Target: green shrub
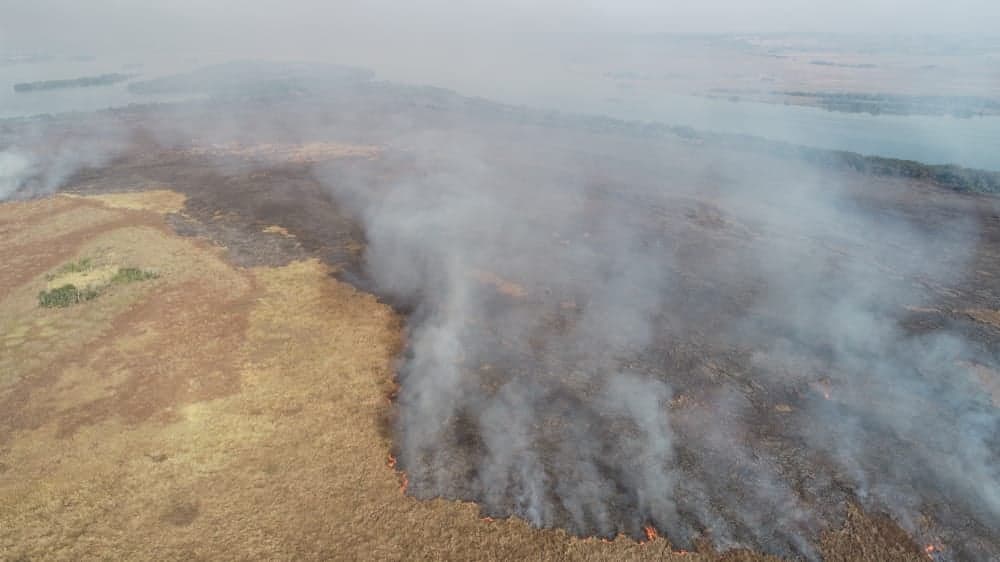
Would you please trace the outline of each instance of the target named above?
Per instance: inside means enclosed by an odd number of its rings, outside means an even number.
[[[154,272],[135,268],[129,267],[127,268],[120,268],[111,280],[111,284],[124,284],[158,278],[158,274]]]
[[[39,295],[39,305],[45,308],[62,308],[90,300],[98,296],[97,290],[86,289],[81,291],[75,286],[71,284],[67,284],[57,288],[40,292]]]

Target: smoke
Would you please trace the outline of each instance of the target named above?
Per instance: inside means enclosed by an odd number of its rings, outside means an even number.
[[[76,173],[85,168],[102,166],[123,152],[130,145],[131,133],[128,127],[112,118],[94,117],[75,123],[73,127],[64,129],[56,124],[44,121],[26,121],[8,126],[0,140],[0,201],[11,199],[24,199],[47,195],[55,192]]]
[[[919,536],[930,519],[958,517],[949,510],[967,511],[973,521],[962,523],[988,531],[1000,523],[998,449],[1000,417],[972,366],[997,364],[996,350],[957,325],[914,326],[915,317],[927,312],[926,307],[947,307],[956,294],[944,287],[961,287],[979,239],[975,217],[956,215],[931,228],[906,215],[913,209],[863,209],[838,192],[819,198],[809,189],[805,199],[793,196],[776,208],[783,213],[766,215],[768,222],[786,234],[779,260],[771,252],[758,256],[769,292],[757,305],[758,317],[777,314],[789,331],[784,337],[758,322],[749,326],[759,373],[783,385],[803,382],[818,390],[793,420],[794,433],[812,450],[827,456],[839,477],[865,506],[889,513],[909,531]],[[814,244],[801,244],[806,236],[836,250],[826,256],[809,253]],[[951,504],[945,510],[935,503]]]
[[[552,130],[535,114],[510,110],[521,122],[460,121],[455,107],[443,106],[426,122],[402,112],[382,117],[383,107],[341,121],[345,137],[384,140],[387,162],[349,176],[336,166],[316,169],[335,197],[361,217],[367,239],[364,269],[379,294],[408,312],[408,346],[399,364],[394,449],[415,496],[476,500],[488,516],[520,516],[540,527],[562,527],[580,535],[643,537],[648,525],[686,549],[704,537],[720,548],[748,546],[772,553],[816,559],[818,533],[839,523],[845,501],[886,513],[920,539],[947,541],[957,558],[983,558],[1000,550],[1000,415],[983,387],[982,372],[997,374],[996,336],[954,318],[969,301],[995,310],[994,291],[968,282],[980,241],[980,218],[963,207],[886,196],[916,186],[834,173],[821,177],[811,167],[714,148]],[[629,43],[614,51],[561,37],[543,65],[507,35],[481,39],[479,32],[533,30],[858,29],[890,22],[897,31],[981,28],[997,8],[979,0],[930,8],[885,1],[806,10],[775,0],[761,7],[713,1],[695,7],[642,2],[623,9],[608,3],[547,3],[540,19],[536,3],[390,6],[383,2],[332,8],[309,4],[241,3],[239,10],[181,2],[147,9],[103,2],[85,7],[49,0],[13,7],[4,17],[0,46],[103,50],[119,56],[129,44],[173,45],[209,59],[220,52],[374,62],[479,81],[488,92],[539,91],[555,74],[568,80],[556,102],[569,100],[574,72],[620,72],[619,59],[641,62],[635,83],[661,71],[659,60]],[[26,125],[0,146],[0,200],[51,194],[80,170],[109,162],[130,144],[129,129],[107,117],[55,138],[51,129]],[[330,132],[299,114],[224,111],[210,104],[187,123],[159,123],[152,132],[164,145],[197,136],[199,142],[268,138],[296,142]],[[699,59],[665,73],[698,76],[718,73],[709,59]],[[607,66],[560,66],[572,57],[595,57]],[[395,34],[409,28],[446,31],[449,37]],[[758,71],[724,67],[760,88]],[[714,81],[691,87],[703,93]]]
[[[627,493],[635,502],[634,525],[677,521],[670,496],[662,492],[673,487],[671,433],[668,419],[669,385],[634,374],[621,359],[640,350],[653,336],[650,317],[657,308],[669,254],[642,255],[643,243],[616,213],[592,214],[578,194],[555,185],[518,185],[508,173],[479,158],[476,139],[433,134],[412,139],[426,172],[385,188],[359,183],[356,191],[337,193],[356,202],[369,225],[369,269],[381,288],[397,301],[417,303],[410,330],[411,356],[402,368],[399,427],[406,428],[399,452],[415,490],[424,495],[457,495],[457,465],[475,475],[469,484],[491,512],[511,509],[538,525],[551,527],[568,519],[577,530],[608,534],[626,530],[606,508]],[[478,455],[453,456],[442,448],[464,438],[455,431],[473,432]],[[565,295],[563,302],[526,306],[514,301],[537,298],[535,292]],[[568,269],[541,266],[546,247],[567,260]],[[629,488],[619,491],[597,485],[609,470]],[[587,284],[576,284],[576,276],[586,276]],[[515,364],[524,371],[507,372]]]
[[[0,201],[5,200],[19,190],[22,184],[24,178],[30,174],[31,165],[30,160],[19,152],[15,151],[5,151],[0,153]]]
[[[349,202],[366,225],[366,269],[382,295],[410,310],[408,349],[400,367],[396,452],[414,496],[474,499],[491,516],[518,515],[541,527],[563,526],[580,535],[642,535],[650,524],[684,547],[705,536],[721,547],[749,546],[780,554],[817,558],[817,533],[838,521],[844,501],[887,513],[917,537],[977,538],[956,555],[978,557],[996,546],[981,542],[1000,523],[999,416],[974,369],[998,367],[996,351],[964,325],[913,326],[922,310],[948,306],[949,287],[961,287],[978,242],[978,218],[958,213],[929,225],[920,206],[893,208],[867,193],[853,176],[818,177],[807,167],[752,162],[745,156],[713,151],[713,189],[699,194],[690,165],[672,161],[632,184],[625,147],[610,141],[517,133],[499,139],[443,129],[396,138],[397,157],[409,172],[393,179],[320,170],[338,200]],[[876,188],[890,192],[913,187],[885,180]],[[939,530],[949,518],[962,524]]]

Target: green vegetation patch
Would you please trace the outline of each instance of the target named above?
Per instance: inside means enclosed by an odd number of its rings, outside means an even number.
[[[124,284],[158,278],[158,274],[152,271],[129,267],[130,268],[119,268],[118,272],[111,278],[111,284]]]
[[[99,296],[99,292],[89,288],[82,290],[71,284],[67,284],[54,289],[39,292],[39,303],[41,307],[48,308],[64,308],[82,302],[94,299]]]
[[[133,267],[120,267],[115,270],[106,266],[98,267],[91,258],[84,258],[64,265],[54,272],[46,276],[46,280],[50,282],[50,288],[39,293],[39,305],[44,308],[63,308],[91,300],[101,295],[108,287],[155,279],[160,276],[156,272]]]

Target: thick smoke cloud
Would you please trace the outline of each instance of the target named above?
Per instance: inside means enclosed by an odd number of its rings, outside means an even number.
[[[521,137],[490,144],[475,135],[436,133],[398,140],[414,172],[387,184],[383,178],[329,179],[335,198],[351,202],[366,226],[368,271],[383,294],[411,309],[408,352],[400,365],[396,452],[415,496],[475,499],[489,515],[519,515],[540,526],[564,526],[581,535],[642,534],[650,524],[686,548],[703,535],[720,547],[748,546],[815,559],[817,534],[837,521],[844,501],[889,514],[916,537],[936,541],[927,521],[957,516],[980,537],[1000,525],[1000,417],[976,370],[998,368],[996,350],[955,328],[914,329],[907,324],[924,307],[942,306],[946,287],[960,285],[977,242],[977,219],[957,215],[932,228],[899,209],[884,209],[804,167],[794,177],[750,174],[753,165],[737,157],[717,162],[720,185],[709,203],[694,204],[685,178],[663,177],[652,185],[622,183],[603,187],[586,162]],[[971,543],[960,556],[982,556],[984,545]],[[581,144],[574,150],[607,150]]]
[[[916,330],[903,328],[907,310],[940,305],[942,287],[959,285],[978,240],[974,218],[957,216],[930,232],[903,218],[853,207],[845,198],[819,196],[806,189],[807,200],[797,199],[778,206],[782,213],[767,215],[768,222],[786,232],[799,232],[824,244],[835,244],[837,252],[820,260],[794,239],[759,256],[770,294],[757,305],[762,315],[777,311],[792,332],[767,343],[759,336],[774,337],[770,331],[751,336],[768,354],[758,353],[756,363],[763,375],[805,379],[822,389],[796,418],[797,433],[811,449],[827,453],[862,501],[888,511],[910,531],[919,532],[918,514],[929,508],[923,503],[931,494],[970,510],[987,529],[1000,524],[1000,472],[997,468],[1000,417],[973,366],[997,365],[996,349],[967,339],[954,329]],[[773,258],[785,251],[784,259]]]
[[[622,499],[619,492],[599,485],[602,471],[614,471],[636,503],[635,524],[660,521],[665,525],[678,521],[669,493],[676,477],[670,468],[672,437],[666,408],[672,395],[667,384],[632,373],[618,358],[640,351],[654,336],[650,317],[660,306],[669,253],[643,253],[644,243],[617,213],[591,214],[577,194],[558,185],[517,185],[507,172],[478,159],[475,139],[433,135],[414,139],[424,166],[433,170],[426,177],[407,179],[370,200],[363,197],[373,186],[358,184],[359,191],[337,194],[357,201],[368,222],[370,273],[391,296],[417,305],[410,336],[413,355],[401,374],[401,460],[414,470],[409,479],[425,494],[455,494],[455,463],[470,462],[468,469],[479,474],[471,484],[491,509],[500,509],[512,497],[515,511],[537,525],[550,526],[570,520],[578,530],[610,534],[624,529],[607,506]],[[553,330],[547,310],[510,306],[504,301],[545,286],[544,292],[573,290],[559,306],[571,311],[572,325]],[[441,444],[452,442],[456,420],[481,433],[481,459],[457,459],[441,454]],[[562,270],[542,264],[538,245],[559,247],[573,269]],[[492,371],[525,357],[537,362],[521,373],[469,375],[470,368]],[[531,289],[494,275],[500,259],[513,279],[531,280]],[[597,424],[607,424],[611,441],[592,439]],[[578,234],[583,243],[569,245],[552,237]],[[550,500],[553,492],[563,499],[556,506]],[[487,378],[499,386],[484,390]],[[481,363],[488,356],[497,366]],[[575,372],[561,371],[571,363]]]

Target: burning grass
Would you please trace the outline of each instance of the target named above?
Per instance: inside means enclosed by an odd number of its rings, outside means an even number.
[[[777,559],[743,551],[719,554],[703,543],[692,553],[677,551],[651,525],[642,544],[621,535],[609,541],[572,537],[561,530],[538,530],[518,518],[486,519],[475,504],[442,500],[418,501],[406,495],[408,480],[390,455],[391,444],[382,422],[392,409],[393,370],[403,341],[401,318],[373,297],[332,279],[328,268],[314,259],[281,267],[234,268],[211,244],[175,236],[143,209],[116,209],[92,227],[68,229],[70,236],[25,241],[27,245],[0,247],[0,260],[18,260],[27,270],[22,282],[0,286],[0,325],[5,329],[0,358],[0,437],[0,557],[14,559],[284,559],[629,560],[664,559],[749,561]],[[147,270],[117,266],[115,262],[155,264],[158,281],[110,292],[73,314],[32,314],[34,289],[61,264],[75,264],[73,274],[91,274],[111,264],[109,279],[139,280]],[[856,525],[833,538],[827,556],[841,552],[840,560],[927,560],[897,555],[879,535],[859,535],[867,520],[859,513]],[[60,214],[37,214],[37,233],[59,232]],[[48,201],[0,206],[3,218]],[[92,257],[83,267],[79,256]]]
[[[110,293],[74,315],[30,317],[24,287],[10,287],[0,303],[0,324],[27,326],[21,339],[9,341],[0,364],[20,375],[0,385],[4,415],[0,459],[6,471],[0,482],[0,557],[40,559],[105,557],[167,560],[251,558],[282,559],[505,559],[534,557],[587,560],[662,557],[664,549],[619,539],[610,544],[572,538],[561,531],[539,531],[516,519],[484,521],[473,504],[443,501],[419,502],[405,495],[406,476],[386,466],[391,444],[377,422],[386,411],[385,392],[392,384],[394,358],[401,346],[401,319],[372,297],[331,279],[328,268],[315,261],[241,271],[221,261],[218,250],[147,227],[122,227],[119,216],[103,231],[79,237],[67,252],[91,256],[100,248],[113,248],[119,257],[148,258],[164,273],[152,291]],[[35,352],[53,341],[68,342],[56,355]]]

